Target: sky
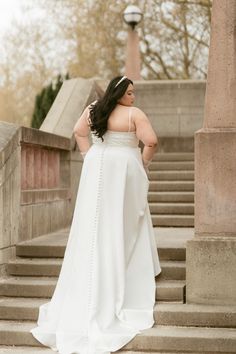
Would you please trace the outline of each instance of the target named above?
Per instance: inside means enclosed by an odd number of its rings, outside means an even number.
[[[12,20],[14,20],[14,18],[20,18],[21,16],[20,17],[21,12],[20,11],[20,6],[21,0],[0,0],[0,33],[3,33],[6,29],[6,28],[10,26],[11,19]]]

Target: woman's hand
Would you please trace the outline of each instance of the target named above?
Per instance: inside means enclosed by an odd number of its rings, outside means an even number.
[[[147,174],[151,171],[149,171],[149,166],[152,160],[147,160],[143,158],[143,155],[142,158],[143,166]]]

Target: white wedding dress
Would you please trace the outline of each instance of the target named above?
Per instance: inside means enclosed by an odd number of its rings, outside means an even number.
[[[92,144],[84,159],[78,190],[74,213],[64,258],[58,281],[51,301],[41,305],[39,309],[38,326],[30,330],[34,337],[43,344],[62,354],[109,354],[121,348],[142,330],[152,327],[154,323],[153,312],[155,301],[155,278],[161,271],[147,197],[149,185],[149,181],[142,164],[141,150],[138,146],[139,141],[135,133],[130,131],[124,132],[107,130],[103,137],[104,142],[92,133]]]

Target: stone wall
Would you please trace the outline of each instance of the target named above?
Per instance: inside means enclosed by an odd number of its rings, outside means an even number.
[[[153,125],[159,137],[194,137],[194,132],[202,127],[204,108],[205,85],[205,81],[193,81],[189,80],[179,81],[158,81],[138,82],[135,84],[136,98],[135,104],[147,114]]]
[[[0,274],[3,274],[5,269],[4,265],[14,254],[14,245],[18,240],[20,209],[20,127],[9,123],[0,122],[0,197]]]
[[[204,101],[206,85],[206,81],[182,80],[156,80],[140,81],[134,81],[135,97],[135,105],[141,109],[146,113],[159,137],[194,137],[194,132],[202,127],[204,108]],[[109,81],[102,80],[98,80],[98,84],[105,90]]]

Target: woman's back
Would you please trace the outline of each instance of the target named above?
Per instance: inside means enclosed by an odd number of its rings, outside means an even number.
[[[135,131],[136,129],[135,123],[134,121],[134,117],[132,117],[132,108],[135,108],[133,107],[120,105],[119,103],[112,112],[107,122],[107,129],[110,131],[121,131],[119,132]]]

